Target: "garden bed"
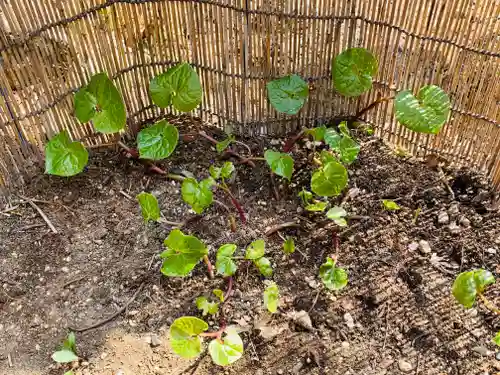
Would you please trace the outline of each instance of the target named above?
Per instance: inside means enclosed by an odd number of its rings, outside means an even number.
[[[481,266],[497,273],[500,250],[500,218],[497,199],[482,178],[468,171],[443,169],[450,178],[447,187],[439,171],[430,165],[393,151],[378,139],[360,135],[361,153],[349,169],[349,189],[335,199],[352,217],[347,228],[337,229],[340,246],[336,251],[333,222],[303,210],[297,195],[310,179],[309,142],[299,142],[291,152],[296,164],[291,185],[279,179],[272,183],[266,163],[257,161],[255,168],[239,164],[232,190],[243,206],[248,220],[246,226],[238,221],[235,233],[229,229],[225,207],[216,204],[182,230],[198,237],[209,247],[209,257],[215,264],[215,252],[224,243],[234,243],[241,249],[260,237],[266,240],[266,253],[274,267],[273,279],[280,288],[281,302],[279,313],[270,317],[262,305],[263,279],[255,268],[242,266],[234,279],[234,292],[224,307],[228,323],[240,326],[245,347],[244,358],[224,370],[212,364],[208,357],[188,361],[174,356],[168,344],[168,326],[179,316],[201,316],[193,301],[215,288],[227,289],[224,278],[209,279],[202,263],[187,278],[167,278],[160,273],[162,244],[171,228],[163,223],[145,224],[134,196],[144,190],[154,193],[167,220],[181,221],[194,215],[181,198],[180,183],[146,172],[144,167],[116,150],[93,150],[86,173],[67,179],[43,175],[33,180],[19,197],[12,196],[0,219],[0,374],[61,374],[65,371],[49,359],[70,328],[83,329],[112,315],[136,296],[121,315],[94,329],[77,334],[78,355],[82,358],[75,374],[129,375],[198,373],[259,374],[470,374],[500,371],[491,339],[499,328],[499,321],[481,307],[465,311],[450,297],[450,287],[457,273]],[[220,155],[204,137],[182,142],[168,160],[157,164],[168,171],[188,170],[201,179]],[[349,271],[349,285],[339,293],[327,292],[318,277],[318,268],[332,253],[337,253],[340,265]],[[244,140],[258,156],[266,148],[281,148],[283,139],[262,138]],[[176,124],[181,134],[196,133],[202,126],[191,119]],[[297,250],[288,257],[282,252],[283,237],[294,236]],[[53,233],[33,207],[25,202],[29,198],[46,214],[58,233]],[[392,199],[402,208],[397,211],[385,211],[381,199]],[[298,225],[266,235],[272,227],[292,221]],[[218,130],[204,128],[207,133],[220,140],[225,136]],[[296,316],[302,311],[311,318],[311,325]],[[487,294],[497,301],[498,289],[495,285]],[[207,319],[212,328],[219,326],[217,317]],[[215,197],[234,210],[222,194]]]

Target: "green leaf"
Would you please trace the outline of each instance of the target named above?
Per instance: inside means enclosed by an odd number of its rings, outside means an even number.
[[[243,344],[242,340],[235,329],[230,327],[226,331],[226,333],[222,339],[222,340],[215,339],[210,342],[208,349],[211,357],[214,363],[220,366],[224,366],[229,365],[235,362],[240,359],[244,351]]]
[[[271,277],[273,273],[271,263],[268,258],[262,257],[261,258],[254,260],[254,263],[259,270],[262,275],[266,277]]]
[[[340,148],[340,142],[342,138],[342,135],[338,133],[335,129],[331,128],[330,128],[326,131],[324,139],[326,144],[333,150],[339,150]]]
[[[87,86],[81,89],[75,94],[74,99],[75,114],[80,122],[85,123],[91,120],[96,130],[102,133],[114,133],[124,129],[126,122],[126,111],[122,96],[114,84],[108,77],[106,73],[100,73],[93,76]]]
[[[279,302],[279,290],[277,284],[273,282],[271,282],[266,288],[263,295],[264,303],[264,305],[270,313],[275,313],[277,310]]]
[[[338,290],[342,289],[347,285],[348,281],[348,276],[346,271],[342,268],[336,267],[335,262],[332,258],[327,258],[326,262],[320,266],[319,274],[326,288],[333,290]]]
[[[221,168],[219,167],[215,167],[214,165],[210,165],[209,170],[209,172],[212,178],[213,178],[216,180],[220,178],[221,174]]]
[[[315,203],[306,205],[305,208],[305,210],[313,212],[321,212],[325,210],[329,202],[317,201]]]
[[[64,130],[52,137],[45,147],[45,173],[55,175],[67,177],[75,175],[83,171],[88,161],[88,153],[84,146],[79,142],[72,142],[69,137],[68,132]]]
[[[178,142],[179,134],[177,128],[169,123],[165,120],[161,120],[154,125],[144,129],[139,132],[137,138],[137,142],[140,158],[144,159],[159,160],[167,158],[173,153]]]
[[[320,142],[323,141],[326,133],[327,129],[325,125],[322,125],[322,126],[309,129],[306,132],[306,134],[310,135],[313,137],[314,141]]]
[[[55,362],[60,363],[69,363],[78,360],[78,356],[71,350],[65,349],[61,350],[60,350],[53,353],[52,358]]]
[[[188,112],[194,109],[201,103],[202,95],[202,90],[200,80],[195,70],[188,63],[182,63],[169,69],[165,72],[153,78],[150,83],[149,91],[153,103],[162,108],[165,108],[172,104],[174,108],[182,112]]]
[[[339,130],[341,134],[347,137],[350,137],[350,131],[348,125],[347,126],[347,121],[342,121],[338,126]]]
[[[342,162],[348,164],[352,163],[356,159],[358,155],[360,150],[360,146],[353,139],[348,136],[338,133],[333,129],[328,129],[325,136],[325,141],[330,147],[330,148],[338,153]]]
[[[481,269],[476,269],[476,270],[464,272],[458,275],[453,284],[452,289],[452,293],[459,303],[463,305],[466,308],[471,308],[475,302],[477,294],[483,293],[483,292],[488,285],[495,283],[495,279],[491,272]]]
[[[161,271],[165,276],[184,276],[188,275],[194,267],[208,252],[204,244],[197,238],[193,236],[183,234],[179,229],[173,229],[163,243],[167,249],[161,253],[160,256],[163,260]]]
[[[142,216],[146,222],[150,220],[153,221],[158,221],[160,217],[160,210],[157,199],[153,194],[142,192],[136,196],[136,197],[139,202],[141,208]]]
[[[76,337],[74,332],[69,332],[67,337],[64,341],[62,345],[63,349],[70,350],[75,353],[76,353]]]
[[[267,83],[267,88],[269,100],[274,109],[275,109],[279,112],[291,115],[297,114],[298,112],[303,106],[308,96],[309,92],[308,84],[301,78],[297,75],[293,74],[271,81]]]
[[[348,177],[346,168],[342,164],[332,161],[313,173],[311,180],[311,188],[314,193],[320,196],[335,196],[340,194],[347,185]]]
[[[382,202],[384,209],[389,211],[400,210],[400,206],[395,202],[391,200],[387,200],[385,198]]]
[[[346,214],[347,216],[347,212],[342,208],[338,206],[335,206],[328,211],[326,215],[329,219],[333,220],[336,224],[342,227],[347,226],[347,222],[345,219]]]
[[[219,298],[220,302],[224,302],[224,292],[220,289],[215,289],[211,292],[213,292],[213,294]]]
[[[226,277],[234,275],[238,268],[232,258],[237,248],[236,244],[224,244],[218,249],[216,257],[216,269],[218,273]]]
[[[500,330],[499,333],[498,331],[493,339],[492,338],[493,343],[494,343],[498,346],[500,346]]]
[[[221,170],[221,177],[225,179],[226,179],[230,178],[235,169],[234,164],[231,162],[228,161],[224,163]]]
[[[289,237],[284,241],[283,246],[283,250],[285,254],[289,254],[294,253],[295,249],[295,245],[294,240],[292,237]]]
[[[394,101],[396,119],[403,125],[412,131],[433,134],[437,134],[449,117],[451,105],[448,95],[440,87],[433,85],[429,85],[421,88],[416,97],[408,89],[397,94]]]
[[[185,358],[192,358],[198,356],[202,351],[202,339],[198,335],[208,329],[208,324],[202,320],[195,317],[182,317],[175,320],[170,327],[170,344],[174,352],[178,355]]]
[[[264,154],[264,158],[271,169],[274,173],[289,180],[291,180],[293,169],[294,162],[291,156],[285,153],[275,152],[277,151],[266,150]]]
[[[192,207],[192,208],[197,214],[201,214],[204,210],[212,204],[213,200],[213,193],[211,189],[213,185],[213,179],[205,179],[199,182],[192,178],[187,178],[183,180],[181,189],[182,195],[183,200]]]
[[[358,96],[367,91],[372,87],[372,79],[377,74],[378,64],[374,55],[369,51],[363,48],[349,48],[342,52],[333,60],[332,67],[333,82],[336,90],[341,94],[349,97]]]
[[[265,241],[261,239],[254,241],[248,246],[246,250],[245,259],[251,260],[255,260],[260,258],[264,256],[265,252]]]
[[[331,162],[338,162],[334,155],[333,155],[329,152],[325,150],[322,150],[320,154],[320,159],[321,163],[323,166]]]
[[[73,375],[75,374],[71,371],[68,371],[63,374],[65,375]]]
[[[310,201],[312,198],[313,194],[310,192],[304,189],[298,193],[298,196],[301,200],[304,205],[307,205]]]
[[[202,311],[202,315],[206,317],[207,314],[214,315],[218,312],[219,308],[219,304],[215,302],[209,302],[207,298],[203,296],[201,296],[196,299],[196,305],[198,309]]]
[[[229,145],[235,141],[235,137],[232,135],[227,135],[229,136],[225,139],[219,142],[217,142],[216,147],[217,152],[220,153],[221,153],[229,147]]]

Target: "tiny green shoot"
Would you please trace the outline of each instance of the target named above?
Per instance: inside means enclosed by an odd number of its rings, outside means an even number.
[[[341,290],[347,285],[348,281],[348,276],[347,271],[342,268],[336,267],[336,262],[332,257],[327,258],[325,263],[320,266],[319,275],[324,284],[327,289],[332,290]]]
[[[274,313],[277,311],[279,304],[279,290],[277,284],[274,282],[269,282],[263,294],[264,305],[270,313]]]
[[[74,333],[70,332],[64,341],[59,350],[53,353],[52,358],[55,362],[60,363],[69,363],[75,361],[79,359],[76,353],[76,338]]]
[[[152,221],[158,221],[160,218],[160,210],[159,205],[157,199],[153,194],[142,192],[136,196],[139,203],[143,217],[145,222]]]
[[[346,210],[341,207],[337,206],[330,208],[330,210],[326,213],[326,215],[329,219],[334,221],[338,226],[343,227],[347,226],[347,221],[345,218],[347,214]]]
[[[286,254],[291,254],[295,252],[295,246],[294,239],[291,237],[287,237],[283,244],[283,252]]]
[[[383,201],[382,199],[382,204],[385,210],[389,211],[393,211],[400,210],[401,208],[397,203],[392,200],[384,199]]]

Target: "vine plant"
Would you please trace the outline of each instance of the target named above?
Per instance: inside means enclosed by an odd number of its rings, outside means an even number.
[[[321,150],[313,149],[310,191],[305,189],[298,194],[307,211],[325,213],[339,228],[348,224],[346,210],[332,203],[332,199],[342,194],[348,183],[347,166],[356,161],[361,147],[351,134],[352,122],[361,118],[365,113],[381,103],[393,101],[396,120],[409,129],[418,132],[436,134],[447,120],[450,112],[450,101],[446,93],[436,85],[421,87],[416,95],[406,89],[391,97],[379,98],[357,113],[334,126],[325,125],[304,129],[285,143],[283,151],[267,149],[262,156],[254,156],[251,149],[231,135],[219,142],[202,131],[197,134],[213,144],[218,152],[237,159],[238,163],[254,167],[256,162],[265,161],[273,174],[291,182],[294,170],[294,161],[290,153],[295,143],[304,136],[325,145]],[[270,260],[265,255],[265,241],[260,238],[251,243],[242,255],[237,255],[236,244],[224,244],[217,250],[215,270],[228,281],[227,292],[217,289],[212,292],[217,298],[201,296],[196,299],[196,305],[203,315],[221,315],[220,329],[209,333],[207,323],[196,317],[182,317],[175,320],[170,329],[170,341],[174,352],[184,357],[195,357],[203,352],[203,339],[211,338],[208,349],[213,361],[219,365],[228,365],[239,359],[243,353],[243,343],[236,330],[225,324],[223,307],[232,293],[233,278],[242,264],[253,264],[264,278],[272,277],[273,271]],[[227,196],[237,211],[242,225],[247,221],[241,205],[232,193],[228,183],[235,170],[234,164],[228,161],[219,166],[212,165],[201,180],[192,175],[173,175],[155,165],[156,161],[168,158],[173,154],[181,137],[177,128],[164,119],[138,132],[135,149],[118,142],[129,156],[140,161],[152,171],[169,178],[181,181],[182,198],[196,214],[201,214],[214,203],[213,192],[219,190]],[[126,129],[126,107],[120,92],[104,72],[91,77],[90,82],[74,95],[75,116],[82,123],[91,122],[96,131],[106,134],[119,133]],[[189,112],[201,104],[202,92],[200,80],[195,70],[187,63],[181,63],[152,78],[149,87],[150,98],[155,105],[162,108],[171,107],[181,112]],[[332,60],[332,75],[333,87],[339,94],[349,97],[357,97],[370,90],[378,70],[378,61],[372,53],[362,48],[348,48]],[[160,255],[162,262],[161,272],[168,277],[183,277],[189,274],[199,262],[205,261],[210,276],[215,277],[208,255],[207,246],[195,236],[183,233],[179,228],[183,225],[172,225],[178,227],[172,229],[164,242],[165,249]],[[61,176],[73,176],[83,171],[88,161],[88,152],[81,142],[73,141],[67,131],[63,130],[51,138],[46,146],[46,173]],[[296,115],[308,100],[309,86],[299,75],[292,74],[269,82],[267,86],[268,99],[274,109],[287,115]],[[457,278],[454,294],[466,307],[471,307],[477,295],[486,303],[481,291],[495,280],[484,271]],[[327,258],[319,270],[319,276],[328,290],[340,290],[348,284],[347,271],[337,266],[338,258],[338,237],[334,231],[335,254]],[[163,221],[158,203],[153,195],[143,192],[137,196],[145,221]],[[263,296],[264,305],[270,313],[276,313],[279,307],[279,292],[277,284],[267,280]],[[282,246],[286,254],[294,253],[295,247],[293,239],[289,237]],[[393,202],[386,201],[382,203],[388,211],[400,208]],[[249,155],[242,155],[234,150],[235,145],[244,146]],[[464,288],[475,295],[472,300],[459,291]],[[65,355],[71,358],[67,349]]]

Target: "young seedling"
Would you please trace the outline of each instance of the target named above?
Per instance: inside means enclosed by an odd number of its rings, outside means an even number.
[[[329,219],[334,221],[337,226],[343,227],[347,226],[347,221],[345,218],[347,214],[346,210],[341,207],[337,206],[335,206],[330,209],[326,214],[326,215]]]
[[[256,240],[247,247],[245,255],[245,259],[253,261],[253,262],[260,272],[264,277],[271,277],[273,272],[270,260],[264,257],[265,251],[265,244],[264,240]]]
[[[83,171],[88,162],[88,152],[80,142],[74,142],[70,139],[67,131],[65,129],[53,137],[52,137],[45,147],[45,173],[55,175],[66,177],[75,175]]]
[[[298,195],[304,207],[307,211],[316,212],[323,212],[326,208],[328,204],[328,202],[321,201],[319,200],[313,199],[313,194],[306,190],[304,189],[298,193]]]
[[[204,332],[208,330],[208,324],[204,321],[195,317],[182,317],[175,320],[170,328],[170,343],[174,353],[185,358],[193,358],[199,355],[203,352],[203,338],[213,338],[208,347],[208,351],[214,363],[221,366],[229,365],[237,361],[243,354],[244,349],[242,340],[234,328],[230,327],[227,328],[223,325],[217,332]]]
[[[178,143],[179,135],[177,128],[169,123],[165,120],[161,120],[153,125],[143,129],[137,134],[137,145],[139,153],[139,159],[160,160],[168,158],[174,151]]]
[[[346,270],[336,266],[337,261],[336,256],[331,257],[327,258],[325,263],[321,265],[319,271],[319,275],[324,284],[327,289],[336,291],[343,289],[347,285],[348,281],[348,275]]]
[[[400,210],[401,208],[397,203],[392,200],[390,200],[384,199],[383,201],[382,199],[382,204],[385,210],[389,211],[393,211]]]
[[[212,302],[208,300],[205,296],[201,296],[196,299],[196,305],[199,310],[202,311],[202,315],[205,316],[208,314],[213,315],[217,314],[219,310],[219,302]],[[224,295],[221,289],[215,289],[214,291],[213,289],[213,294],[218,298],[220,302],[224,302]]]
[[[78,360],[79,358],[76,353],[76,338],[74,333],[70,332],[65,340],[64,340],[62,345],[59,350],[53,353],[52,358],[55,362],[60,363],[68,363],[73,362]]]
[[[157,199],[153,194],[142,192],[136,196],[137,199],[140,205],[141,211],[143,217],[145,222],[152,221],[160,221],[160,210],[159,205]]]
[[[206,263],[210,277],[213,278],[213,273],[212,266],[207,256],[208,252],[207,248],[196,236],[186,235],[178,229],[173,229],[163,243],[167,249],[161,253],[160,256],[163,260],[161,271],[165,276],[179,277],[183,277],[188,275],[198,263],[202,260]]]
[[[267,282],[267,285],[263,294],[264,305],[270,313],[274,313],[277,311],[279,304],[279,290],[277,284],[274,282]]]
[[[291,254],[295,252],[295,246],[294,239],[291,237],[287,237],[283,244],[283,252],[288,255]]]
[[[286,179],[290,182],[293,172],[294,162],[291,156],[285,153],[270,150],[266,150],[264,154],[264,158],[273,173]]]
[[[218,249],[216,259],[216,268],[218,273],[226,277],[230,277],[234,275],[238,269],[238,267],[234,260],[247,260],[253,262],[263,276],[268,277],[272,276],[273,271],[272,268],[271,263],[268,259],[264,257],[265,253],[265,244],[264,240],[256,240],[247,247],[244,257],[234,255],[237,249],[236,244],[227,244],[223,245]]]

